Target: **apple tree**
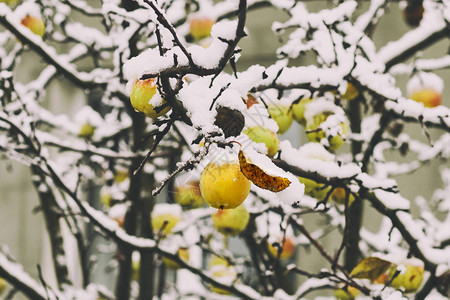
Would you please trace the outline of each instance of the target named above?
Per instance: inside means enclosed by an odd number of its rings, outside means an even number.
[[[450,2],[446,0],[410,0],[401,2],[403,17],[411,28],[402,36],[376,46],[373,40],[380,22],[398,2],[385,0],[328,2],[318,11],[310,10],[310,1],[286,0],[0,0],[0,151],[3,157],[28,166],[49,237],[55,283],[48,282],[48,270],[33,279],[4,247],[0,252],[0,290],[9,300],[19,293],[31,299],[256,299],[297,299],[323,296],[350,299],[361,297],[377,299],[445,299],[450,293],[450,170],[447,163],[450,155],[450,111],[441,101],[445,84],[440,75],[450,68],[449,53],[425,60],[421,52],[450,37]],[[282,13],[285,18],[269,24],[279,46],[270,65],[243,66],[241,58],[249,54],[241,41],[255,34],[246,25],[252,11],[269,7]],[[442,184],[428,200],[418,194],[409,200],[397,183],[398,176],[409,176],[431,162],[438,162]],[[47,106],[50,85],[63,85],[64,81],[86,93],[86,102],[80,110],[66,116]],[[31,82],[22,80],[16,73],[25,54],[45,63]],[[368,208],[379,221],[375,230],[364,212]],[[303,137],[299,146],[290,139],[297,134]],[[99,269],[109,280],[99,282]],[[322,242],[332,234],[334,243]],[[71,250],[66,240],[75,241]],[[398,77],[409,78],[406,85]],[[75,279],[73,269],[80,270]]]

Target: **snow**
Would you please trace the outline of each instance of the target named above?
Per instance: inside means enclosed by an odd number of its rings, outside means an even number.
[[[329,179],[334,177],[341,178],[349,178],[355,176],[362,171],[360,169],[356,164],[344,164],[339,167],[339,164],[333,161],[323,161],[321,157],[323,152],[325,160],[331,156],[320,150],[320,154],[312,158],[309,157],[302,153],[302,148],[298,149],[294,149],[288,141],[282,141],[280,144],[281,154],[281,158],[289,164],[297,167],[305,171],[315,172]],[[315,148],[317,149],[324,148],[319,143],[317,147],[313,144],[309,144],[307,148],[307,153]]]
[[[29,1],[25,2],[24,2],[18,6],[14,9],[14,17],[18,19],[18,20],[22,20],[24,18],[28,15],[35,18],[41,19],[42,17],[41,13],[40,6],[33,2]]]
[[[406,49],[413,47],[418,44],[424,40],[428,37],[446,28],[446,23],[442,15],[443,10],[439,9],[432,9],[430,10],[424,10],[427,12],[424,15],[419,27],[415,29],[409,31],[396,41],[390,42],[385,46],[380,49],[378,53],[378,58],[381,62],[386,63],[392,59],[399,56]]]
[[[31,289],[42,297],[42,299],[47,299],[47,292],[51,300],[56,299],[61,296],[57,294],[52,291],[45,290],[43,286],[33,279],[29,274],[24,271],[22,266],[18,263],[12,262],[7,258],[7,256],[0,252],[0,266],[6,273],[20,281],[23,284],[31,288]]]
[[[154,205],[154,207],[152,213],[152,217],[155,217],[161,215],[171,215],[177,218],[181,218],[182,212],[181,208],[182,207],[177,204],[157,203],[159,204]]]

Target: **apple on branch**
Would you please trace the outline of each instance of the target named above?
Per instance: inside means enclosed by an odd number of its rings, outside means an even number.
[[[226,236],[232,236],[237,235],[243,231],[246,227],[250,219],[250,215],[244,205],[241,205],[233,209],[220,209],[215,212],[212,216],[213,224],[218,231]]]
[[[176,202],[184,209],[193,209],[198,208],[203,206],[205,202],[201,194],[200,189],[199,182],[198,180],[194,180],[175,187],[175,193],[174,197]]]
[[[285,237],[283,242],[283,238],[279,238],[274,241],[270,241],[270,238],[268,241],[267,247],[268,245],[269,254],[274,258],[278,258],[278,257],[283,260],[285,260],[291,258],[295,251],[295,245],[291,238],[289,237]]]
[[[306,134],[308,139],[313,142],[321,143],[322,139],[326,138],[328,142],[328,146],[331,150],[335,151],[344,144],[349,132],[349,127],[348,122],[345,117],[345,115],[340,114],[336,114],[331,111],[322,111],[315,115],[311,118],[307,118],[306,129]]]
[[[24,2],[15,8],[14,13],[15,17],[20,21],[21,25],[25,26],[32,32],[42,38],[44,35],[46,30],[44,21],[42,17],[41,11],[41,7],[35,3],[31,2]],[[9,5],[10,4],[17,1],[9,1]]]
[[[200,187],[201,195],[209,205],[215,208],[224,209],[236,208],[245,200],[249,193],[251,185],[251,183],[241,172],[239,163],[237,159],[237,155],[233,153],[227,153],[224,149],[223,151],[219,150],[215,153],[216,155],[207,165],[202,172],[200,179]]]
[[[200,40],[209,37],[211,32],[211,29],[215,22],[212,20],[206,17],[196,17],[191,19],[190,24],[189,31],[190,37],[191,35],[194,40]]]
[[[293,117],[297,122],[303,126],[306,126],[306,120],[304,116],[306,105],[312,101],[314,100],[310,98],[303,98],[297,103],[292,105],[292,109]]]
[[[181,207],[177,204],[158,203],[154,207],[151,216],[151,223],[154,233],[158,233],[161,237],[165,237],[171,233],[176,224],[181,221]]]
[[[166,100],[162,99],[157,89],[157,86],[154,78],[151,78],[142,80],[138,79],[131,83],[128,83],[127,87],[130,92],[130,100],[131,104],[136,111],[144,113],[147,117],[152,118],[156,118],[166,114],[171,108],[171,107],[167,105]]]
[[[244,132],[250,139],[256,143],[264,143],[268,151],[268,153],[267,151],[268,156],[272,157],[278,152],[279,148],[279,139],[277,135],[269,129],[266,128],[262,126],[256,126],[245,130]]]
[[[407,94],[409,98],[417,102],[422,103],[426,107],[430,108],[435,107],[441,105],[442,101],[442,94],[444,86],[444,82],[439,76],[433,73],[425,72],[419,72],[410,79],[407,84]]]
[[[390,285],[394,288],[403,290],[407,293],[411,293],[417,291],[422,283],[424,272],[424,266],[422,261],[413,258],[405,260],[401,265],[395,266],[391,268],[388,275],[391,280],[395,273],[399,272],[397,276],[393,279]]]
[[[275,120],[278,125],[279,128],[277,133],[279,134],[283,134],[284,133],[289,129],[291,125],[293,120],[292,111],[290,110],[290,106],[286,105],[278,104],[270,104],[268,107],[268,111],[271,117]]]

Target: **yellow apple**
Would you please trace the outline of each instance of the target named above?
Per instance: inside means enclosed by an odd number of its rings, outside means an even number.
[[[417,102],[423,103],[425,107],[435,107],[441,105],[442,101],[442,99],[441,94],[432,89],[423,89],[423,90],[412,93],[410,97],[413,100]]]
[[[147,117],[154,118],[164,115],[171,109],[169,106],[165,107],[159,111],[160,110],[157,109],[161,107],[155,107],[150,102],[157,92],[157,86],[154,78],[151,78],[143,80],[136,80],[132,85],[130,96],[130,100],[131,104],[136,111],[144,113]],[[162,98],[160,105],[164,105],[166,103]]]
[[[346,192],[344,188],[338,187],[334,189],[331,195],[331,199],[338,204],[346,205],[345,204],[346,196]],[[355,197],[350,193],[349,197],[348,206],[350,206],[353,202],[355,199]]]
[[[198,208],[203,206],[205,202],[201,194],[199,185],[199,181],[191,181],[181,185],[175,187],[175,201],[180,204],[182,208],[189,209],[193,209]]]
[[[282,134],[287,131],[290,127],[292,123],[293,119],[292,112],[289,108],[289,106],[285,106],[277,104],[272,104],[274,105],[269,105],[268,110],[270,116],[275,120],[278,125],[279,128],[277,133]]]
[[[255,126],[244,131],[245,134],[253,141],[257,143],[263,143],[267,146],[268,154],[271,158],[272,157],[278,152],[279,148],[279,141],[278,137],[275,133],[268,129],[261,126]]]
[[[212,215],[212,218],[214,226],[219,232],[225,235],[237,235],[243,231],[246,227],[249,221],[250,215],[244,205],[241,205],[236,208],[232,209],[220,209]]]
[[[287,259],[291,258],[295,251],[295,245],[291,239],[292,238],[286,237],[282,246],[282,251],[280,255],[280,259]],[[278,246],[275,246],[269,242],[268,243],[268,249],[270,254],[273,258],[277,258],[279,249]],[[279,243],[281,243],[282,239],[280,239]]]
[[[208,18],[204,17],[205,18],[195,18],[190,21],[190,26],[189,31],[190,35],[195,39],[193,40],[200,40],[202,39],[210,36],[211,29],[215,22]]]
[[[308,98],[303,98],[297,103],[292,106],[292,111],[294,119],[300,124],[304,126],[306,125],[306,120],[304,116],[306,105],[312,101],[314,101],[312,99]]]
[[[406,265],[402,265],[403,270],[392,280],[391,285],[394,288],[399,289],[403,289],[407,293],[415,292],[420,286],[422,282],[424,273],[424,267],[421,265],[404,264]],[[389,273],[389,279],[394,275],[396,271],[396,267],[392,267]]]
[[[35,17],[30,15],[26,15],[21,21],[21,24],[28,28],[29,29],[35,34],[41,37],[43,37],[45,33],[45,26],[44,21],[40,18]]]
[[[177,223],[181,221],[181,207],[177,204],[170,204],[160,203],[155,205],[151,215],[151,222],[154,233],[159,233],[162,237],[166,236],[172,232],[172,230]]]
[[[203,197],[210,206],[221,209],[226,209],[235,208],[241,204],[245,200],[249,193],[251,185],[251,182],[241,173],[239,162],[234,162],[218,164],[210,161],[203,171],[200,178],[200,190]]]
[[[168,269],[170,269],[174,270],[179,268],[180,266],[177,262],[170,259],[171,258],[163,257],[162,260]],[[188,248],[179,248],[177,254],[180,259],[187,263],[189,260],[189,252]]]

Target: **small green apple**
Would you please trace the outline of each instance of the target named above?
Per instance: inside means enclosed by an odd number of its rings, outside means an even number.
[[[292,123],[293,119],[292,112],[289,108],[289,106],[286,106],[275,104],[271,105],[269,105],[268,110],[270,117],[275,120],[278,125],[279,128],[277,133],[282,134],[287,131],[290,127]]]
[[[175,270],[181,267],[180,266],[177,262],[176,262],[172,260],[169,258],[163,257],[162,260],[168,269]],[[189,249],[187,248],[181,248],[181,246],[178,250],[177,254],[180,259],[187,263],[189,260]]]
[[[410,98],[415,101],[418,102],[423,103],[425,107],[431,107],[429,108],[435,107],[441,105],[442,101],[442,97],[441,94],[432,89],[424,89],[422,90],[411,94]]]
[[[187,209],[193,209],[198,208],[203,206],[205,202],[201,194],[199,185],[199,181],[191,181],[181,185],[175,187],[175,201],[180,204],[182,208]]]
[[[305,194],[314,198],[318,200],[318,201],[322,201],[326,196],[328,192],[330,189],[330,187],[325,187],[325,184],[318,183],[310,179],[299,177],[297,178],[305,185],[305,191],[304,189]]]
[[[210,36],[211,29],[215,22],[210,19],[205,17],[206,18],[195,18],[190,21],[190,26],[189,31],[190,35],[195,39],[193,40],[200,40]]]
[[[291,258],[295,251],[295,245],[290,237],[285,237],[282,247],[282,251],[279,258],[283,260]],[[278,256],[279,247],[269,242],[268,243],[268,249],[270,254],[273,258],[277,258]],[[280,240],[278,244],[282,242]]]
[[[247,210],[243,204],[233,209],[220,209],[212,215],[212,218],[214,226],[219,232],[225,235],[237,235],[243,231],[246,227],[248,223],[250,216]]]
[[[168,106],[164,108],[159,111],[157,111],[158,108],[153,105],[149,103],[157,92],[157,86],[154,78],[150,78],[143,80],[136,80],[132,85],[130,96],[130,101],[132,105],[136,111],[144,113],[148,117],[152,118],[156,118],[166,114],[171,108]],[[160,105],[164,105],[166,103],[163,99],[161,100],[162,104]]]
[[[236,208],[245,200],[249,193],[251,185],[251,183],[241,172],[239,163],[236,161],[231,161],[228,163],[217,164],[212,161],[207,164],[200,177],[200,187],[201,195],[209,205],[215,208],[224,209]]]
[[[40,18],[35,17],[30,15],[26,15],[21,21],[21,24],[28,28],[29,29],[35,34],[41,37],[43,37],[45,33],[45,26],[44,21]]]
[[[154,232],[161,234],[162,237],[164,237],[171,233],[176,224],[181,221],[181,207],[177,204],[170,204],[160,203],[155,205],[151,215],[151,224]]]
[[[244,133],[253,141],[257,143],[263,143],[267,146],[268,154],[271,158],[272,157],[278,152],[279,148],[279,141],[278,137],[275,133],[268,129],[261,126],[256,126],[245,130]]]
[[[303,98],[297,103],[292,106],[292,110],[293,116],[296,121],[303,126],[307,125],[306,124],[306,120],[304,116],[306,105],[312,101],[314,100],[310,98]]]

